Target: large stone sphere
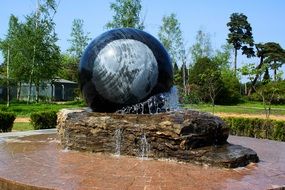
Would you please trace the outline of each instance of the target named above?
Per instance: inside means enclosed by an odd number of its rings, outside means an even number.
[[[91,42],[86,49],[81,59],[79,69],[80,82],[81,90],[88,105],[93,111],[106,112],[112,112],[123,107],[135,104],[143,101],[155,94],[168,91],[172,85],[173,76],[172,69],[172,65],[168,54],[159,41],[149,34],[140,30],[128,28],[120,28],[111,30],[102,34]]]

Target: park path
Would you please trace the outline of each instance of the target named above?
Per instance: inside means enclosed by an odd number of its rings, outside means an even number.
[[[22,122],[27,123],[25,122],[30,122],[30,118],[28,117],[16,117],[15,121],[13,122]]]
[[[266,119],[266,118],[264,114],[242,114],[230,113],[218,112],[213,115],[216,115],[222,117],[235,117],[252,118],[257,118]],[[271,119],[283,121],[285,121],[285,115],[271,115],[270,118]],[[15,122],[30,122],[30,118],[28,117],[17,117],[15,120]]]
[[[218,116],[221,117],[234,117],[251,118],[257,118],[266,119],[266,118],[265,114],[244,114],[230,113],[217,112],[217,113],[213,114]],[[270,115],[270,119],[282,121],[285,121],[285,115]]]

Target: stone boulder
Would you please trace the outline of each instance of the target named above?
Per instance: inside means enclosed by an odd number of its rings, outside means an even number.
[[[234,167],[243,166],[251,162],[257,162],[258,158],[255,152],[252,150],[241,146],[228,144],[227,141],[229,131],[222,119],[213,115],[196,111],[187,110],[165,113],[140,115],[136,114],[127,114],[105,113],[89,112],[83,109],[79,110],[63,109],[58,114],[58,132],[63,148],[75,150],[126,155],[140,157],[150,157],[156,159],[164,158],[165,159],[172,159],[185,162],[202,163],[218,166],[227,167]]]

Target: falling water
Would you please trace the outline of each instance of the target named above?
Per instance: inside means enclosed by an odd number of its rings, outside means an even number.
[[[147,140],[146,135],[144,132],[141,138],[141,142],[140,146],[141,154],[140,152],[141,159],[149,158],[148,157],[148,155],[150,147],[148,146],[150,146]]]
[[[120,156],[121,150],[122,134],[122,130],[119,128],[118,127],[115,131],[114,137],[115,139],[115,156]]]
[[[178,100],[179,100],[177,87],[173,86],[170,90],[169,92],[160,93],[152,96],[150,98],[143,102],[129,106],[124,107],[121,109],[116,111],[117,113],[126,114],[152,114],[164,112],[171,111],[179,109],[179,105]]]
[[[177,90],[176,86],[173,86],[170,90],[169,92],[165,93],[163,93],[164,97],[164,101],[165,101],[164,105],[165,106],[161,107],[167,111],[173,111],[179,109],[179,101],[178,88]]]
[[[171,111],[175,111],[175,110],[179,109],[178,96],[178,91],[177,89],[174,85],[170,90],[169,92],[160,93],[150,97],[150,98],[143,102],[129,106],[124,107],[121,109],[116,111],[116,113],[125,114],[152,114]],[[140,157],[143,159],[148,158],[149,150],[150,150],[150,146],[147,140],[146,135],[144,132],[140,140]],[[119,156],[120,155],[122,139],[122,133],[121,129],[116,129],[114,136],[116,145],[115,148],[115,155]]]

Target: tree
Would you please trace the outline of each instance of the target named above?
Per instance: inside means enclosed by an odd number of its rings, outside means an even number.
[[[274,72],[274,81],[277,81],[277,71],[284,63],[285,65],[285,50],[277,43],[272,42],[270,43],[265,44],[265,45],[268,50],[268,52],[265,59],[264,58],[264,63],[268,64],[269,68],[273,70]]]
[[[206,68],[204,73],[200,75],[200,78],[204,83],[203,87],[208,94],[209,98],[210,96],[211,104],[213,109],[212,111],[214,114],[214,110],[215,102],[217,96],[221,90],[222,88],[222,82],[220,78],[220,73],[218,69],[214,68]]]
[[[44,11],[43,12],[31,14],[31,15],[26,17],[27,20],[24,26],[23,34],[25,39],[28,39],[28,36],[30,36],[29,51],[27,55],[29,63],[30,71],[29,76],[30,76],[29,81],[30,88],[29,91],[28,101],[30,101],[31,91],[31,86],[33,82],[36,88],[36,101],[40,100],[39,99],[39,89],[41,84],[46,81],[54,79],[56,76],[60,67],[60,50],[56,43],[58,39],[56,34],[54,30],[55,25],[49,12],[45,9],[39,9]],[[45,7],[45,5],[42,6]]]
[[[230,69],[231,61],[232,57],[232,53],[231,53],[234,48],[233,47],[231,44],[226,44],[221,46],[221,50],[216,50],[214,55],[213,58],[214,61],[219,62],[219,64],[222,70],[223,69]]]
[[[67,51],[73,56],[79,60],[81,57],[85,48],[88,44],[88,42],[92,39],[89,37],[89,33],[85,33],[83,30],[83,27],[84,21],[80,19],[74,19],[72,23],[71,39],[68,40],[71,44],[70,48]]]
[[[267,119],[269,119],[271,112],[271,108],[272,102],[274,99],[278,99],[280,96],[281,88],[279,83],[275,81],[267,80],[269,81],[264,81],[264,84],[257,88],[256,86],[252,86],[258,96],[260,96],[262,100],[265,113]],[[267,69],[266,65],[263,65],[258,69],[255,68],[254,64],[248,64],[242,67],[242,74],[248,77],[248,79],[252,82],[255,77],[255,76],[261,74],[259,73],[264,73]]]
[[[196,42],[192,45],[190,49],[192,58],[192,62],[195,63],[199,58],[206,57],[211,57],[211,56],[213,52],[212,46],[211,44],[210,35],[205,33],[201,30],[199,30],[196,35]]]
[[[252,80],[251,88],[250,89],[248,93],[249,96],[254,89],[258,79],[264,72],[270,68],[274,70],[274,78],[276,81],[277,77],[277,69],[282,66],[285,62],[285,51],[278,43],[272,42],[268,42],[264,44],[261,43],[257,44],[256,43],[257,55],[260,59],[259,63],[256,67],[255,70],[259,72],[255,72],[255,76]]]
[[[198,60],[197,61],[190,70],[189,81],[189,82],[192,86],[193,84],[199,86],[199,91],[200,97],[205,101],[209,101],[209,99],[214,107],[216,98],[220,91],[223,84],[222,80],[221,79],[221,73],[218,64],[207,57],[198,58]]]
[[[248,57],[250,57],[254,56],[254,49],[253,51],[254,42],[252,34],[252,29],[250,24],[247,20],[247,16],[241,13],[232,13],[230,17],[230,21],[226,24],[229,28],[229,32],[227,40],[230,45],[231,43],[234,47],[234,56],[235,54],[234,61],[234,71],[236,76],[237,66],[237,51],[241,49],[242,49],[242,54],[244,54]]]
[[[227,44],[222,46],[222,50],[217,50],[215,54],[212,59],[212,61],[216,63],[221,73],[221,77],[222,83],[220,91],[216,98],[216,103],[219,104],[227,104],[225,105],[231,104],[235,104],[239,102],[241,96],[239,90],[240,92],[240,85],[239,80],[235,75],[231,68],[230,67],[231,61],[230,63],[231,57],[231,53],[233,48],[231,44]]]
[[[176,71],[175,72],[173,75],[173,83],[178,86],[181,87],[183,86],[183,73],[181,68],[179,68],[177,64],[174,64],[174,69],[172,69]]]
[[[184,91],[185,93],[186,91],[186,69],[187,55],[185,45],[180,27],[180,24],[175,14],[174,15],[173,13],[168,16],[164,16],[162,20],[162,27],[161,25],[159,31],[158,35],[160,40],[170,55],[172,62],[174,69],[174,76],[179,74],[179,70],[177,70],[174,66],[178,66],[180,62],[182,66],[182,80]]]
[[[113,12],[114,10],[113,20],[109,22],[106,24],[106,28],[110,29],[117,28],[127,27],[139,29],[143,30],[144,28],[144,22],[141,18],[140,13],[142,8],[141,4],[141,0],[116,0],[116,2],[115,3],[111,3],[110,7]]]
[[[60,77],[69,80],[78,82],[78,59],[75,57],[68,54],[62,54],[61,57],[61,72],[57,75]]]
[[[0,40],[0,51],[1,49],[4,55],[6,71],[6,76],[7,96],[7,106],[9,106],[10,100],[10,90],[11,78],[15,79],[14,80],[18,81],[19,80],[18,76],[20,75],[13,76],[14,73],[12,71],[12,78],[11,76],[11,70],[10,68],[12,63],[16,62],[20,60],[19,57],[16,57],[14,56],[16,51],[15,52],[14,44],[17,43],[17,35],[18,35],[20,31],[19,22],[17,17],[13,15],[11,15],[9,21],[8,31],[5,40]],[[18,70],[16,71],[22,71],[18,69],[22,69],[23,68],[18,67],[14,69]]]
[[[159,37],[159,39],[170,55],[172,62],[173,65],[179,63],[180,53],[182,48],[183,42],[182,36],[182,32],[180,28],[180,24],[174,13],[173,13],[168,16],[164,16],[162,20],[162,26],[160,26],[158,35]]]
[[[12,25],[9,25],[8,35],[4,41],[11,46],[11,63],[10,65],[11,73],[20,85],[23,82],[29,83],[30,88],[29,89],[28,101],[30,101],[32,83],[36,85],[36,100],[38,100],[39,90],[40,84],[44,81],[53,79],[57,74],[59,67],[59,58],[60,52],[59,48],[56,44],[57,39],[56,34],[54,31],[55,25],[53,21],[53,18],[56,11],[56,4],[54,0],[46,0],[44,4],[39,4],[37,11],[25,17],[25,22],[22,23],[16,22],[18,20],[12,16],[10,20],[12,20],[16,29],[13,29]]]
[[[192,88],[192,94],[194,94],[196,100],[198,96],[202,100],[206,102],[210,101],[214,108],[214,104],[234,104],[240,101],[240,96],[239,92],[240,86],[238,79],[231,70],[230,67],[231,54],[232,46],[228,44],[222,47],[222,50],[217,50],[211,58],[207,57],[198,58],[196,62],[190,68],[189,80],[189,84]],[[193,92],[194,89],[197,92]]]

